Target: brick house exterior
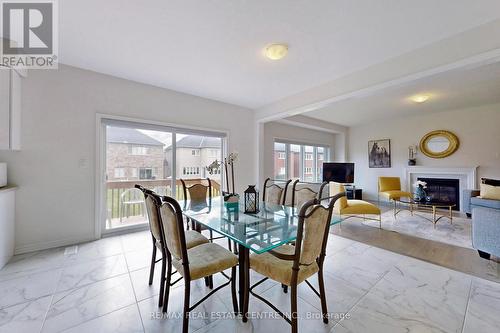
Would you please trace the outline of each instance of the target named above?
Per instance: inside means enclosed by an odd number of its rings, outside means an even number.
[[[164,176],[165,157],[164,152],[164,144],[134,129],[114,127],[108,126],[107,131],[107,177],[108,181],[119,181],[143,179],[162,179]]]

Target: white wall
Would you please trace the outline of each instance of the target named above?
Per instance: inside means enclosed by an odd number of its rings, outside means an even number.
[[[240,152],[237,167],[238,188],[242,189],[245,185],[255,182],[254,161],[254,129],[252,112],[248,109],[100,74],[67,66],[60,65],[58,70],[33,70],[23,82],[22,148],[20,152],[0,152],[0,160],[8,163],[10,182],[18,185],[16,216],[16,250],[21,252],[68,244],[94,238],[94,203],[96,139],[96,113],[101,113],[229,131],[229,151]]]
[[[478,177],[489,177],[500,179],[500,104],[477,107],[395,119],[386,119],[365,125],[350,128],[348,138],[348,160],[355,162],[355,182],[357,186],[363,188],[363,195],[365,199],[377,199],[377,176],[398,176],[403,179],[408,157],[408,146],[413,145],[418,145],[422,136],[433,130],[443,129],[451,131],[457,135],[460,141],[460,147],[453,155],[442,159],[435,159],[429,158],[419,152],[417,156],[417,165],[425,166],[464,167],[479,166]],[[386,139],[391,139],[392,167],[384,169],[368,168],[368,141],[375,139]]]
[[[332,133],[294,126],[276,122],[264,123],[264,168],[263,179],[260,180],[262,184],[264,178],[273,177],[274,169],[274,139],[284,139],[292,141],[296,141],[302,143],[306,143],[329,146],[333,154],[330,159],[335,159],[336,154],[335,149],[335,141],[336,135]]]

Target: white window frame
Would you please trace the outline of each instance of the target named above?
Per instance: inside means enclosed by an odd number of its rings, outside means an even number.
[[[273,144],[273,154],[275,153],[274,148],[275,143],[285,144],[285,179],[290,179],[291,175],[290,174],[289,164],[290,152],[290,145],[300,145],[299,162],[299,177],[301,181],[304,181],[306,172],[304,164],[306,154],[311,154],[313,163],[312,167],[307,167],[312,169],[311,171],[313,182],[322,182],[318,178],[318,158],[317,160],[318,152],[318,147],[323,148],[323,162],[328,161],[332,154],[331,147],[327,145],[310,142],[301,142],[293,141],[285,139],[275,138]],[[305,146],[313,146],[313,153],[305,153]],[[312,159],[307,159],[308,162]],[[276,167],[275,165],[273,169]]]
[[[139,167],[138,170],[138,178],[141,180],[154,179],[152,178],[140,178],[141,170],[148,171],[146,170],[151,170],[151,177],[154,177],[155,175],[154,168],[152,167]]]
[[[128,148],[128,154],[134,156],[144,156],[148,155],[148,148],[150,147],[139,145],[130,145]]]
[[[115,167],[113,173],[114,171],[114,178],[118,179],[125,178],[126,178],[126,168],[122,167]],[[117,172],[117,171],[121,171],[119,172],[118,173],[121,175],[117,175]]]

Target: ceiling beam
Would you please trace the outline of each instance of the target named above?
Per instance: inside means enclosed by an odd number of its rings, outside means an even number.
[[[480,26],[383,62],[322,85],[285,98],[256,110],[255,117],[258,122],[265,122],[281,119],[319,109],[347,99],[363,97],[376,93],[388,88],[408,83],[419,79],[457,69],[475,67],[500,60],[500,18]]]
[[[277,120],[277,122],[282,123],[289,125],[325,132],[337,134],[346,133],[348,129],[347,127],[333,123],[309,117],[302,115],[293,116]]]

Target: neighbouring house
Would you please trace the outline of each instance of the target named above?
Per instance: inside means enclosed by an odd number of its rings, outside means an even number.
[[[220,181],[221,169],[211,175],[207,172],[206,167],[212,163],[215,160],[221,161],[221,149],[222,143],[220,138],[200,136],[188,135],[177,141],[176,146],[176,174],[178,178],[189,179],[205,178],[208,177],[215,180]],[[167,165],[172,165],[172,147],[170,146],[166,148],[165,155],[167,161]]]
[[[121,181],[143,179],[161,179],[164,174],[164,166],[165,162],[164,147],[163,143],[135,129],[107,126],[107,177],[108,181]]]

